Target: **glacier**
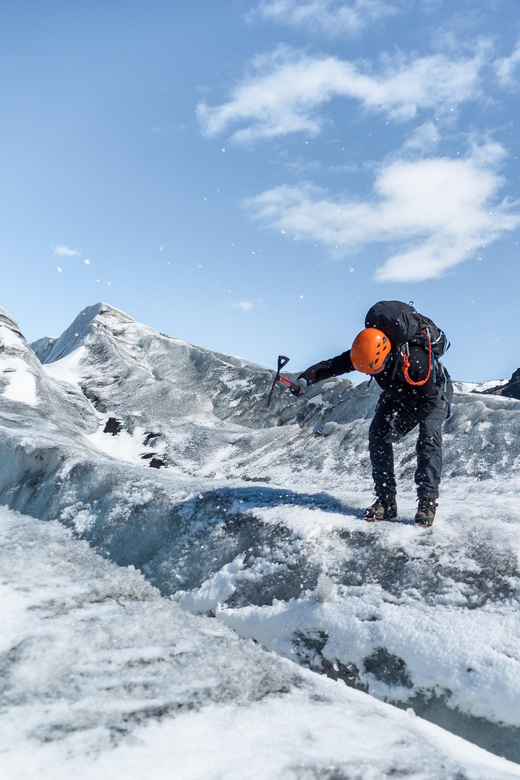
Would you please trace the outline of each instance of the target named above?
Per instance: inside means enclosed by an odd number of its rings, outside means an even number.
[[[438,515],[431,530],[419,531],[413,526],[415,445],[413,433],[395,448],[400,522],[368,525],[361,515],[372,494],[367,434],[379,389],[338,377],[310,388],[302,399],[278,392],[266,408],[273,370],[161,334],[104,303],[86,308],[60,337],[27,344],[11,316],[0,308],[0,477],[4,636],[0,645],[3,693],[0,714],[2,755],[11,777],[124,776],[148,777],[151,757],[159,756],[153,775],[169,777],[170,761],[178,762],[176,777],[443,777],[520,777],[520,626],[517,607],[520,594],[518,479],[520,401],[460,382],[444,435],[444,472]]]

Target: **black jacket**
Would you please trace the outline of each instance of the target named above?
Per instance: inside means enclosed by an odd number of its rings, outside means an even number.
[[[397,431],[403,435],[409,432],[435,408],[441,399],[450,402],[453,392],[449,373],[436,360],[435,383],[432,370],[429,378],[423,385],[417,386],[410,385],[404,377],[401,360],[392,352],[388,358],[383,372],[372,377],[384,391],[398,400],[400,409],[394,423]],[[342,354],[309,367],[298,377],[306,379],[309,385],[342,374],[354,371],[350,356],[350,349]],[[421,347],[411,344],[409,357],[410,363],[409,375],[412,381],[421,381],[427,376],[429,361],[427,352]],[[395,368],[395,359],[399,362]]]

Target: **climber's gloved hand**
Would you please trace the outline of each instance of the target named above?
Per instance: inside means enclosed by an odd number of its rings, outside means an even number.
[[[307,381],[303,378],[299,378],[291,384],[290,392],[295,395],[298,396],[302,395],[308,385]]]
[[[393,420],[392,420],[390,424],[390,430],[386,435],[384,441],[387,443],[394,444],[399,442],[403,439],[403,435],[398,431]]]

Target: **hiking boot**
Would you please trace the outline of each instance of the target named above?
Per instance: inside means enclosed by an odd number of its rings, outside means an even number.
[[[415,517],[415,524],[419,526],[427,528],[432,525],[435,517],[436,509],[438,505],[435,499],[419,498],[418,501],[418,508]]]
[[[387,520],[392,521],[397,519],[397,506],[395,496],[391,496],[387,497],[377,497],[373,505],[367,508],[364,513],[364,520],[370,522]]]

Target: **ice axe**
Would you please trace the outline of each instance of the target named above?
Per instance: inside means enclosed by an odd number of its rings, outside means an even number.
[[[277,371],[274,379],[272,385],[268,398],[267,407],[269,407],[272,397],[274,389],[277,383],[281,385],[285,388],[290,390],[292,388],[298,389],[298,386],[290,380],[284,377],[280,374],[281,369],[288,363],[290,359],[286,356],[280,355],[278,359]]]

